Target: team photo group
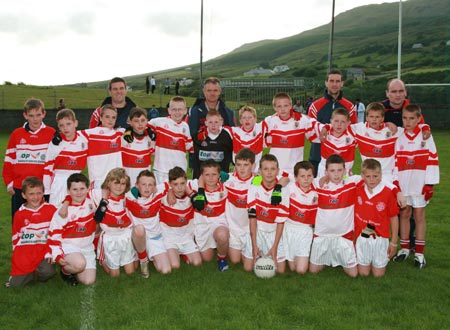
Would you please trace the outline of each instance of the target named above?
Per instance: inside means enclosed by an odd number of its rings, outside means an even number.
[[[433,186],[439,183],[438,155],[430,127],[422,115],[420,106],[409,102],[405,85],[399,78],[387,82],[385,100],[364,105],[347,100],[342,93],[344,82],[340,71],[332,70],[325,76],[325,94],[298,111],[287,93],[281,92],[274,95],[272,103],[274,113],[259,122],[256,108],[246,104],[234,112],[219,98],[222,92],[219,79],[212,77],[203,82],[203,95],[190,108],[182,96],[173,96],[167,107],[168,117],[154,117],[127,97],[127,83],[121,78],[113,78],[108,85],[109,95],[93,113],[88,128],[80,130],[75,112],[65,107],[56,113],[56,129],[45,125],[45,106],[41,100],[32,97],[25,102],[23,115],[25,123],[11,133],[6,150],[3,171],[3,179],[11,199],[12,223],[12,248],[10,277],[6,282],[7,288],[21,287],[36,281],[45,282],[58,273],[70,286],[95,284],[97,266],[113,277],[118,277],[122,271],[129,275],[138,270],[144,279],[154,271],[167,275],[185,263],[193,267],[215,261],[219,272],[230,271],[236,265],[263,278],[290,271],[300,274],[317,273],[327,267],[341,267],[348,276],[384,276],[389,262],[406,262],[411,254],[414,266],[421,270],[425,266],[426,220],[425,209],[433,195]],[[361,155],[361,168],[353,168],[354,160]],[[309,155],[304,153],[305,139],[311,144]]]

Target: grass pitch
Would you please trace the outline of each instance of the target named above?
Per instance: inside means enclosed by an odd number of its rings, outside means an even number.
[[[163,276],[153,270],[150,279],[141,279],[138,271],[132,276],[121,275],[118,279],[109,278],[100,267],[97,271],[97,283],[91,287],[70,287],[57,276],[45,284],[35,284],[16,291],[0,286],[0,329],[203,329],[450,329],[450,253],[448,247],[450,228],[448,220],[450,195],[448,191],[450,174],[450,136],[448,131],[432,131],[440,157],[441,183],[435,190],[435,196],[427,209],[427,243],[426,247],[427,267],[421,271],[414,267],[412,258],[402,264],[389,263],[385,278],[348,278],[340,268],[333,269],[329,268],[319,274],[300,276],[290,272],[268,280],[257,279],[253,274],[244,272],[240,265],[233,265],[228,272],[218,273],[215,262],[207,263],[198,268],[185,266],[169,275]],[[6,281],[10,270],[11,238],[10,199],[3,184],[0,195],[0,280]],[[0,154],[3,155],[8,136],[4,133],[0,138]],[[355,165],[355,173],[359,166],[359,160]]]

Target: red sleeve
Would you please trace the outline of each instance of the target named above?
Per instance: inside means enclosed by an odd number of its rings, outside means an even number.
[[[101,107],[97,107],[99,108],[95,109],[91,116],[89,124],[89,128],[93,128],[99,126],[100,120],[100,115]]]

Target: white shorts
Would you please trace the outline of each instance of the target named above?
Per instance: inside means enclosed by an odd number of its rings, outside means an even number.
[[[168,173],[164,173],[157,170],[153,170],[154,175],[155,175],[157,185],[162,184],[169,181],[168,177]]]
[[[70,244],[64,243],[63,241],[62,245],[62,249],[65,255],[67,255],[73,253],[81,253],[84,257],[86,261],[86,265],[85,269],[96,269],[96,256],[95,252],[94,245],[92,244],[88,247],[81,248],[77,246]]]
[[[429,203],[424,199],[424,195],[413,195],[409,196],[405,196],[406,200],[406,204],[413,207],[414,208],[420,208],[427,207],[425,206]]]
[[[193,224],[192,222],[187,225],[182,227],[168,227],[165,223],[161,223],[161,227],[164,245],[166,249],[176,249],[181,254],[189,254],[200,251],[198,247],[194,240],[194,233]]]
[[[257,229],[257,245],[260,251],[263,255],[267,255],[267,254],[272,247],[275,241],[276,231],[270,232],[265,232]],[[248,259],[253,259],[252,246],[252,242],[251,237],[249,232],[246,236],[246,243],[243,252],[244,257]],[[286,260],[285,248],[284,247],[283,236],[280,240],[277,251],[277,261],[278,263],[282,262]]]
[[[310,253],[313,236],[313,230],[311,226],[306,224],[298,223],[294,224],[287,220],[285,223],[283,235],[286,253],[286,259],[293,262],[296,257],[309,257]]]
[[[223,227],[228,228],[228,224],[223,216],[223,221],[218,219],[211,221],[212,222],[203,221],[203,219],[199,221],[196,218],[194,221],[194,226],[195,240],[201,252],[211,248],[212,249],[216,248],[216,243],[214,238],[214,234],[215,230],[219,227]]]
[[[167,252],[163,239],[162,234],[160,234],[154,237],[146,237],[146,246],[147,254],[150,260],[152,260],[152,257]]]
[[[67,180],[68,176],[56,175],[51,185],[50,191],[49,202],[50,204],[55,205],[58,209],[62,202],[65,198],[68,193],[67,190]]]
[[[356,242],[356,249],[357,261],[359,265],[364,266],[369,266],[371,265],[376,268],[382,268],[386,267],[389,261],[388,252],[389,243],[389,239],[378,236],[376,238],[372,237],[366,238],[359,236]]]
[[[342,237],[314,237],[312,245],[310,259],[310,263],[315,265],[340,266],[347,268],[351,268],[357,266],[355,249],[352,241]]]
[[[243,231],[235,231],[230,228],[229,247],[236,250],[239,250],[243,251],[246,244],[246,239],[247,233]]]
[[[137,255],[132,243],[131,236],[131,229],[127,227],[123,232],[114,234],[103,232],[100,236],[97,252],[98,259],[101,264],[104,263],[108,268],[113,269],[118,269],[122,266],[129,264],[137,260]]]

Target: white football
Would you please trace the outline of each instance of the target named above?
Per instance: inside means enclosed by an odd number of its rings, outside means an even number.
[[[264,256],[257,259],[254,266],[254,272],[257,277],[266,279],[267,278],[271,278],[275,276],[276,274],[276,267],[275,263],[272,258],[267,256]]]

